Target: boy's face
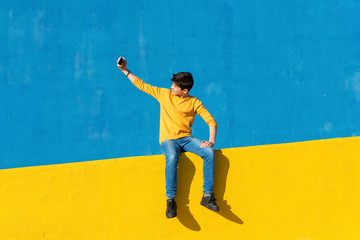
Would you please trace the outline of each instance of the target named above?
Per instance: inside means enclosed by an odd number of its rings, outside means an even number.
[[[188,96],[188,91],[187,89],[181,90],[182,89],[173,82],[172,87],[171,85],[172,94],[180,97],[184,97]]]

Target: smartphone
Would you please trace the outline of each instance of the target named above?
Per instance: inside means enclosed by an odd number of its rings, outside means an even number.
[[[123,58],[121,57],[118,62],[119,65],[121,65],[123,61]]]

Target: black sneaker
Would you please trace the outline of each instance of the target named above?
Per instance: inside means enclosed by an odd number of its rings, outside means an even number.
[[[215,211],[219,211],[219,208],[215,201],[216,201],[215,196],[214,198],[214,194],[210,194],[212,195],[208,197],[203,196],[202,200],[201,201],[201,205],[211,210]]]
[[[167,200],[167,204],[166,217],[169,218],[173,218],[177,216],[177,208],[176,203],[174,199],[175,198],[172,198]]]

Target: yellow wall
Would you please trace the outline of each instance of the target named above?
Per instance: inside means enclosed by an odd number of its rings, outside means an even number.
[[[46,166],[0,170],[0,240],[55,239],[93,240],[132,239],[240,239],[256,240],[273,239],[279,240],[332,239],[341,240],[360,239],[360,160],[359,155],[360,137],[284,144],[226,149],[216,151],[216,172],[215,193],[221,209],[219,213],[212,212],[199,205],[202,194],[202,160],[198,156],[188,153],[182,155],[179,163],[178,217],[173,219],[166,219],[165,215],[164,156],[156,156],[136,157]]]

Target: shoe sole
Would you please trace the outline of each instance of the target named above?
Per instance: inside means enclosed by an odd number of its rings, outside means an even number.
[[[171,218],[173,218],[177,216],[177,214],[171,215],[166,213],[166,217],[170,219]]]
[[[212,209],[205,205],[206,204],[201,203],[201,205],[210,210],[218,212],[220,209],[219,208],[215,209]]]

